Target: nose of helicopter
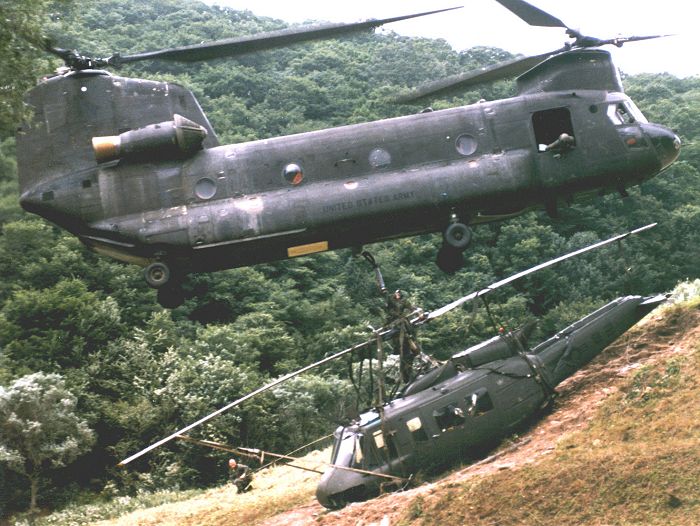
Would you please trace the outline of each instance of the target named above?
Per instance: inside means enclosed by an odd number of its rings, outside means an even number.
[[[644,126],[644,131],[651,141],[657,153],[658,158],[661,165],[661,169],[665,168],[675,161],[679,155],[681,144],[680,138],[671,130],[662,126],[654,124],[648,124]]]
[[[332,481],[329,480],[331,476],[327,471],[322,477],[316,489],[316,497],[320,504],[329,509],[332,509],[338,507],[335,503],[331,497],[333,491],[330,486],[332,485]]]
[[[350,471],[343,470],[333,467],[324,473],[320,480],[316,490],[316,497],[320,504],[329,509],[338,509],[343,507],[350,502],[362,501],[377,494],[379,491],[372,491],[372,477],[362,474]]]

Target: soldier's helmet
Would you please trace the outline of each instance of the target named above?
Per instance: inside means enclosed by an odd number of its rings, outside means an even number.
[[[228,464],[230,469],[234,469],[237,467],[237,463],[235,459],[231,458],[233,459],[229,459]]]

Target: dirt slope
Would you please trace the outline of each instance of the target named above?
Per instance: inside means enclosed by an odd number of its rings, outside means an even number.
[[[284,475],[284,477],[299,477],[298,481],[284,481],[301,488],[310,488],[291,495],[279,495],[272,480],[256,479],[257,490],[245,495],[235,495],[231,487],[213,490],[195,501],[183,502],[140,511],[115,521],[102,522],[102,526],[131,525],[199,525],[238,524],[271,526],[282,525],[304,526],[313,525],[356,526],[410,524],[406,513],[417,506],[436,501],[449,489],[459,487],[478,477],[488,477],[507,470],[514,473],[525,466],[537,464],[553,452],[558,442],[587,425],[602,402],[618,391],[632,373],[644,365],[666,362],[676,356],[690,355],[700,344],[700,307],[691,309],[657,310],[611,346],[586,367],[560,385],[554,409],[521,435],[503,443],[491,456],[476,464],[455,470],[443,477],[400,493],[388,494],[368,502],[352,504],[342,510],[330,512],[321,507],[312,496],[314,476],[305,472],[300,475]],[[260,499],[267,501],[267,507],[260,504]],[[277,501],[273,508],[268,504]]]

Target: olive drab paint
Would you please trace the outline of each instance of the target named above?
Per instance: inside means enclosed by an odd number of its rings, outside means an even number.
[[[627,296],[616,299],[532,348],[527,347],[527,329],[503,334],[456,354],[444,363],[426,372],[407,385],[397,397],[383,406],[381,416],[375,409],[365,412],[349,425],[339,427],[335,432],[330,468],[323,474],[316,491],[317,500],[326,507],[332,509],[377,496],[386,480],[378,476],[367,476],[362,470],[407,478],[421,470],[436,471],[460,459],[476,459],[483,451],[536,415],[552,400],[557,385],[587,363],[640,319],[665,300],[664,296],[647,297]]]
[[[67,229],[93,250],[119,260],[144,266],[147,283],[159,290],[159,301],[170,307],[182,302],[180,284],[187,273],[216,271],[424,233],[444,232],[438,263],[446,272],[458,269],[472,234],[468,226],[505,219],[540,206],[555,215],[558,204],[582,195],[621,192],[656,175],[677,158],[681,141],[671,130],[648,122],[623,90],[609,53],[596,48],[570,49],[545,58],[518,78],[515,97],[383,120],[237,144],[222,145],[190,90],[171,83],[120,77],[92,67],[94,63],[110,65],[114,58],[95,61],[51,49],[83,65],[44,80],[26,96],[34,116],[16,134],[21,206]]]

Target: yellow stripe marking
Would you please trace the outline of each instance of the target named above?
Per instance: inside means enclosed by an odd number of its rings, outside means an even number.
[[[288,256],[291,258],[324,251],[328,251],[328,241],[320,241],[318,242],[302,245],[287,248]]]

